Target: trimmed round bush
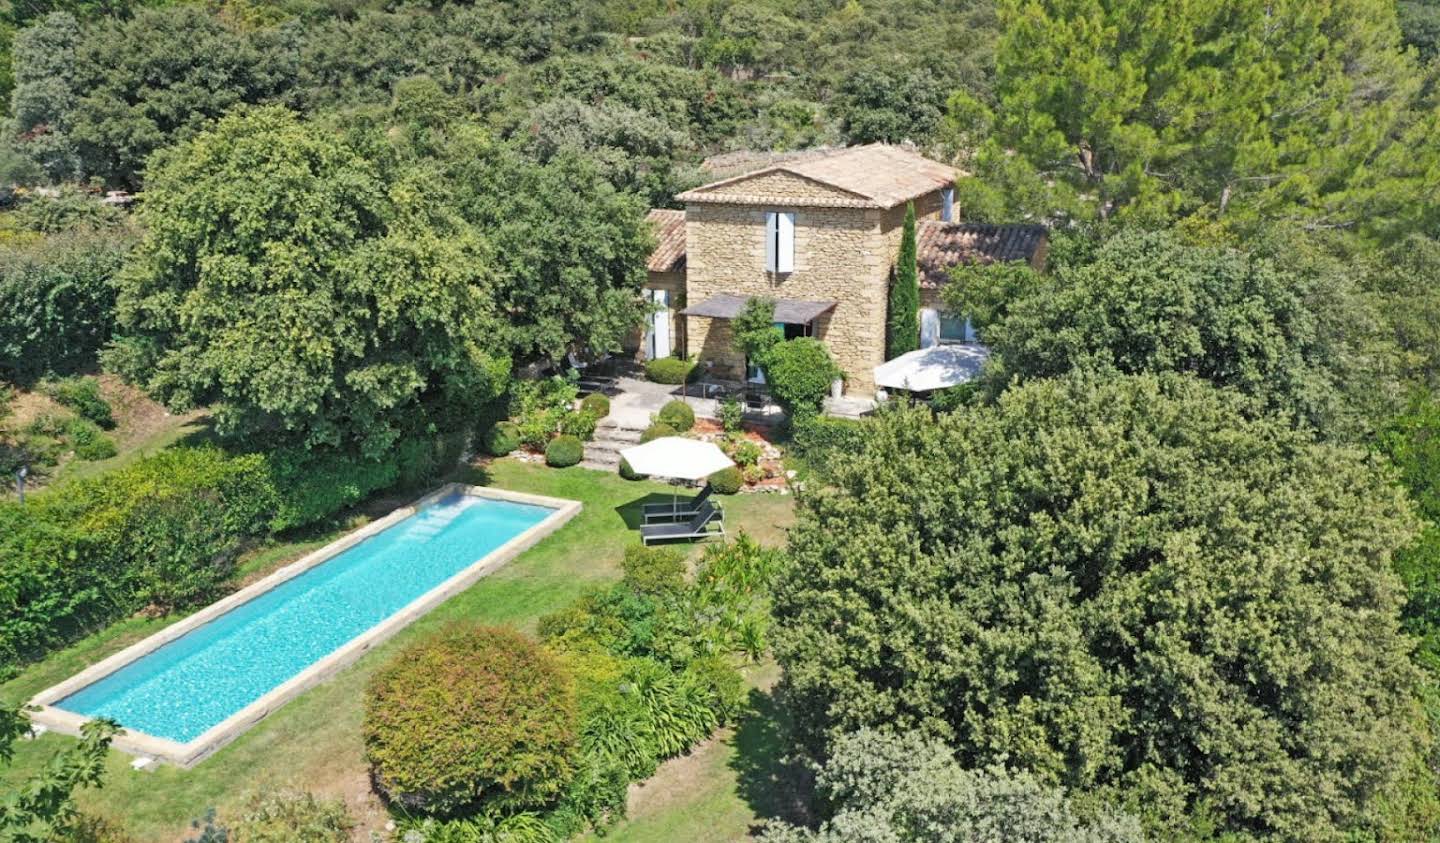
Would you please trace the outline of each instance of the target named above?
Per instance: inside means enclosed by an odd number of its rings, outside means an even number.
[[[681,358],[671,357],[648,361],[645,366],[647,378],[656,383],[677,385],[688,382],[696,368],[693,362]]]
[[[457,625],[403,650],[372,679],[366,693],[362,735],[375,786],[387,799],[408,809],[441,816],[479,807],[512,810],[547,805],[563,792],[572,774],[577,751],[578,713],[575,679],[558,658],[515,630]]]
[[[606,396],[600,393],[593,393],[588,395],[581,401],[580,410],[591,414],[597,419],[601,419],[607,416],[610,411],[610,401]]]
[[[545,450],[545,458],[548,466],[560,468],[576,465],[583,458],[584,450],[583,442],[576,436],[566,434],[557,437],[549,442]]]
[[[645,476],[635,472],[626,459],[622,457],[619,464],[618,471],[620,476],[624,479],[633,481],[644,479]]]
[[[684,401],[678,399],[667,402],[657,414],[657,421],[668,425],[680,432],[688,431],[693,427],[695,420],[694,410]]]
[[[485,451],[492,456],[501,457],[508,455],[519,447],[521,440],[518,426],[512,422],[503,421],[494,425],[486,432],[482,443]]]
[[[642,444],[653,440],[659,438],[678,435],[678,431],[670,425],[663,422],[657,421],[643,432],[640,441]]]
[[[743,475],[739,469],[733,466],[721,470],[709,476],[708,480],[716,493],[724,495],[732,495],[738,493],[744,483]]]

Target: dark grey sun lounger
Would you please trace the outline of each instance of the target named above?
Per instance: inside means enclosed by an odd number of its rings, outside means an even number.
[[[659,541],[676,540],[685,540],[703,538],[713,535],[724,536],[723,514],[712,504],[705,502],[688,522],[641,526],[642,542],[646,545]],[[718,532],[709,530],[709,526],[713,521],[719,528]]]
[[[713,491],[708,482],[696,497],[689,499],[660,503],[645,504],[642,510],[643,524],[665,523],[689,519],[695,516],[703,505],[707,503]]]

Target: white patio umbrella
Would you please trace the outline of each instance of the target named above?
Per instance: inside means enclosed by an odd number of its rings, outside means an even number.
[[[662,437],[624,450],[620,454],[634,472],[645,475],[692,481],[707,477],[716,472],[735,465],[716,444],[682,437]],[[673,496],[678,504],[678,492]]]

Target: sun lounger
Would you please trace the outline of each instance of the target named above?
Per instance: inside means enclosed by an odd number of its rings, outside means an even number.
[[[713,491],[708,483],[695,498],[659,503],[645,504],[642,509],[643,524],[667,523],[689,519],[695,516],[703,505],[707,503]]]
[[[696,515],[687,522],[641,526],[642,542],[646,545],[659,541],[678,540],[687,540],[724,535],[723,515],[713,504],[707,503],[702,505]],[[719,528],[718,532],[709,530],[709,526],[713,521]]]

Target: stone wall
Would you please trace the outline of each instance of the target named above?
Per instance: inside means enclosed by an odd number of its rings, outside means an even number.
[[[880,211],[867,209],[691,204],[687,210],[687,282],[689,303],[697,304],[718,293],[791,299],[838,301],[837,308],[816,321],[814,335],[826,343],[847,377],[847,389],[860,394],[873,394],[873,367],[883,362],[887,277],[893,257],[880,233]],[[734,351],[727,319],[688,318],[689,352],[713,364],[711,371],[716,377],[742,377],[744,359]],[[765,272],[765,213],[769,211],[795,212],[795,271],[786,275]]]

